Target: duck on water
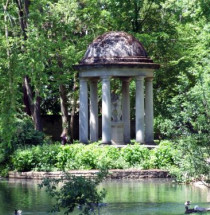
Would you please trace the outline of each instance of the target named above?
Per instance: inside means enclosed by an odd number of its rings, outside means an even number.
[[[210,211],[210,208],[203,208],[196,205],[195,207],[191,209],[189,208],[190,204],[190,201],[186,201],[188,202],[185,202],[185,214],[187,214],[199,212],[203,212]]]
[[[22,211],[20,210],[15,209],[14,214],[15,215],[22,215]]]

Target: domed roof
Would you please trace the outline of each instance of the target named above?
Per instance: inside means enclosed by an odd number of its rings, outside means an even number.
[[[138,65],[143,67],[152,68],[159,68],[159,64],[154,64],[152,60],[148,56],[142,44],[135,38],[131,35],[127,33],[123,32],[117,32],[111,31],[113,32],[108,32],[96,38],[89,46],[83,58],[78,66],[102,65],[106,64],[107,65]]]

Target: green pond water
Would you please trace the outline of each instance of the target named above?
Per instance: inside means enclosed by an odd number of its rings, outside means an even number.
[[[160,179],[147,179],[143,180],[113,180],[104,182],[100,185],[99,189],[103,187],[107,190],[107,195],[104,201],[109,204],[107,206],[102,208],[101,213],[103,215],[178,215],[184,214],[184,202],[188,200],[192,200],[192,206],[197,205],[204,207],[210,207],[210,192],[207,188],[201,189],[201,188],[189,185],[181,185],[173,184],[170,180]],[[27,180],[2,180],[0,182],[0,215],[13,215],[16,208],[23,210],[22,215],[47,215],[53,203],[53,199],[43,190],[39,190],[38,184],[41,181]],[[74,214],[78,214],[77,210]],[[210,213],[204,213],[209,215]],[[60,215],[64,213],[59,213]]]

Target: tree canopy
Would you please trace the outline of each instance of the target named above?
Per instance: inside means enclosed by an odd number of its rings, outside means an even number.
[[[24,0],[2,0],[0,12],[0,112],[0,138],[1,144],[10,145],[13,137],[16,132],[16,125],[17,121],[29,116],[33,119],[35,130],[42,130],[39,118],[41,113],[49,114],[54,113],[62,115],[63,123],[63,134],[69,135],[68,120],[68,112],[74,114],[76,110],[76,100],[78,99],[77,72],[71,67],[81,59],[89,43],[97,36],[107,31],[125,31],[133,35],[142,42],[150,57],[156,62],[161,64],[161,68],[155,73],[154,95],[155,113],[155,135],[157,139],[171,138],[188,134],[208,136],[209,126],[209,112],[210,100],[209,89],[210,81],[209,72],[210,22],[209,0],[180,0],[118,0],[114,1],[108,0]],[[131,82],[131,101],[134,102],[134,86]]]

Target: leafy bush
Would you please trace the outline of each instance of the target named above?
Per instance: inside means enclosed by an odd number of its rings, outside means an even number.
[[[138,144],[128,145],[121,149],[117,148],[113,146],[101,146],[97,143],[87,145],[81,144],[75,144],[63,146],[59,144],[45,144],[37,146],[32,146],[23,148],[16,150],[12,157],[11,165],[14,167],[12,168],[21,171],[28,171],[32,170],[41,171],[64,170],[83,169],[98,169],[102,168],[111,169],[139,168],[143,169],[154,168],[165,168],[168,166],[175,165],[174,160],[176,150],[174,148],[172,143],[168,141],[163,141],[156,149],[150,150],[143,146]],[[178,166],[179,161],[176,160]]]
[[[60,149],[60,147],[58,144],[52,145],[45,144],[41,146],[33,146],[26,148],[20,148],[17,150],[15,152],[12,156],[12,160],[13,168],[17,170],[18,171],[28,171],[32,170],[43,171],[49,171],[54,170],[57,162],[57,155]]]
[[[74,212],[75,208],[79,208],[81,212],[80,213],[81,215],[84,214],[88,215],[96,212],[95,209],[100,213],[99,209],[102,204],[101,203],[104,198],[106,194],[104,189],[100,191],[98,190],[97,186],[101,183],[108,173],[106,170],[101,170],[96,177],[92,178],[86,178],[82,176],[74,176],[66,173],[61,179],[43,179],[42,183],[41,183],[39,188],[46,187],[46,191],[57,201],[53,207],[52,212],[60,212],[60,208],[65,210],[64,214],[68,214]]]
[[[129,145],[122,149],[121,153],[124,160],[128,163],[130,167],[133,167],[137,165],[145,169],[149,168],[149,162],[148,162],[150,158],[150,153],[149,149],[136,143],[137,144],[131,145]]]
[[[81,147],[77,154],[76,153],[75,159],[80,167],[80,168],[85,169],[96,169],[97,163],[97,158],[99,154],[100,150],[99,148],[98,150],[98,145],[96,144],[91,144]]]
[[[16,132],[14,136],[13,135],[12,144],[14,148],[17,148],[18,146],[33,145],[39,145],[43,143],[44,138],[44,134],[41,132],[34,129],[34,126],[30,118],[25,118],[20,120],[20,118],[16,123]]]
[[[20,171],[30,171],[36,167],[37,160],[35,158],[33,151],[32,152],[31,148],[29,148],[22,150],[23,149],[18,149],[12,156],[12,163],[15,170]]]
[[[12,155],[7,157],[8,162],[0,165],[0,175],[6,175],[9,170],[26,171],[36,170],[37,171],[68,170],[79,169],[98,169],[102,168],[111,169],[117,169],[138,168],[145,169],[152,168],[165,169],[169,170],[172,176],[176,177],[177,181],[183,181],[187,182],[196,179],[208,179],[210,170],[210,166],[207,164],[207,160],[210,156],[210,147],[208,143],[208,138],[202,136],[194,135],[177,140],[177,142],[163,141],[154,149],[150,150],[143,146],[136,143],[133,145],[128,145],[121,149],[111,146],[101,146],[97,143],[87,145],[81,144],[75,144],[63,146],[59,144],[46,144],[35,146],[27,146],[17,149]]]
[[[174,164],[174,153],[176,152],[174,148],[174,143],[173,143],[169,141],[162,141],[155,149],[151,151],[151,158],[150,162],[152,167],[157,168],[165,168],[169,167]]]
[[[15,163],[10,161],[10,156],[15,157],[15,159],[19,160],[18,166],[19,164],[20,166],[16,168],[21,169],[22,169],[26,171],[29,169],[34,168],[34,159],[32,162],[31,157],[33,157],[33,153],[26,151],[21,153],[17,152],[14,151],[21,147],[21,151],[23,147],[43,144],[44,140],[44,136],[43,133],[38,131],[34,130],[34,127],[30,118],[24,118],[22,119],[17,119],[17,120],[14,124],[12,135],[10,139],[11,140],[10,144],[6,143],[0,138],[0,175],[5,175],[11,168],[11,163]],[[27,160],[27,155],[29,158],[28,162]],[[23,156],[23,158],[20,157]]]
[[[57,144],[45,144],[41,146],[32,147],[32,152],[36,161],[36,164],[34,169],[38,171],[49,171],[56,170],[56,165],[58,161],[57,156],[60,150],[60,143],[59,145]]]
[[[10,159],[10,154],[12,154],[13,150],[12,152],[11,148],[7,147],[6,148],[4,144],[0,142],[0,176],[6,177],[7,176],[10,169],[11,162]]]
[[[104,147],[100,147],[100,152],[97,158],[97,169],[99,168],[116,169],[122,169],[124,167],[125,169],[125,163],[121,156],[120,151],[119,149],[113,146],[102,146]]]
[[[85,146],[82,144],[74,144],[70,145],[66,145],[61,147],[58,154],[57,155],[57,162],[56,167],[61,170],[78,169],[80,168],[79,163],[76,161],[76,157],[77,153]]]
[[[175,167],[176,165],[177,169],[171,168],[170,173],[175,177],[177,181],[186,182],[194,180],[200,179],[204,180],[209,177],[210,167],[210,166],[207,161],[207,160],[210,156],[210,146],[208,142],[208,139],[203,135],[199,137],[198,135],[191,135],[179,140],[177,145],[176,148],[177,153],[174,157]]]
[[[7,177],[10,169],[9,165],[0,165],[0,176],[5,177]]]

